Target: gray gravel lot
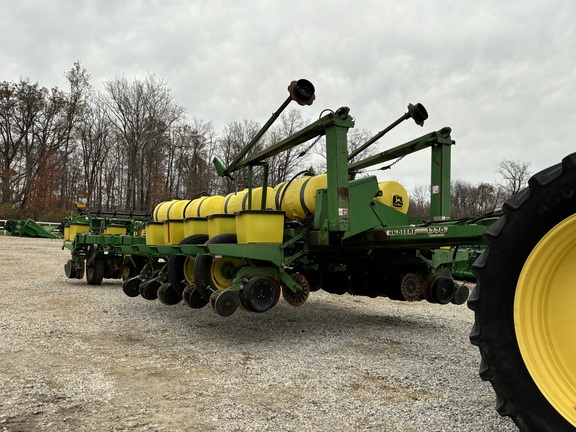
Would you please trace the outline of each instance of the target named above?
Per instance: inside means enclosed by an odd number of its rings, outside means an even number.
[[[208,308],[195,311],[181,304],[173,306],[124,296],[119,280],[107,280],[100,286],[88,286],[85,281],[65,279],[63,265],[70,256],[61,241],[0,236],[1,335],[0,368],[0,430],[7,431],[418,431],[517,431],[512,421],[496,414],[493,388],[478,378],[479,353],[467,340],[474,314],[464,306],[440,306],[427,303],[408,303],[314,292],[304,306],[295,309],[282,301],[266,314],[251,314],[241,310],[229,318],[221,318]]]

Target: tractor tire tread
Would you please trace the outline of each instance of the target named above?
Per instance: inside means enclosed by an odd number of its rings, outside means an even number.
[[[503,206],[503,216],[488,229],[484,236],[487,248],[474,264],[473,271],[479,279],[468,301],[468,306],[475,312],[475,321],[470,334],[471,343],[479,347],[481,358],[479,373],[482,379],[491,383],[496,393],[496,409],[501,415],[510,417],[522,431],[571,431],[575,429],[547,401],[532,379],[523,361],[519,350],[514,328],[513,305],[517,281],[525,261],[537,242],[556,224],[576,212],[576,152],[564,158],[562,162],[552,166],[532,176],[528,183],[528,187],[511,197]]]

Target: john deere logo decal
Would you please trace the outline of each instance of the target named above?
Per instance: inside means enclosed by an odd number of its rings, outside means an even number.
[[[398,195],[393,195],[392,200],[392,206],[395,207],[403,207],[403,200],[402,196]]]

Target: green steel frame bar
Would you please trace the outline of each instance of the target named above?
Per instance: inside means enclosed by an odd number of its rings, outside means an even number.
[[[348,171],[352,173],[377,164],[400,158],[407,155],[427,148],[431,148],[431,213],[430,215],[433,220],[444,220],[450,218],[450,198],[451,146],[455,144],[450,135],[452,129],[445,127],[439,131],[430,133],[375,155],[353,163],[348,166]]]

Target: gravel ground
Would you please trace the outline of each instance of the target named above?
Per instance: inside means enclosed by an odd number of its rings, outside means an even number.
[[[497,415],[492,387],[478,378],[479,353],[467,340],[474,316],[465,306],[445,306],[316,293],[299,309],[282,302],[265,314],[251,314],[240,310],[230,318],[221,318],[208,308],[194,311],[181,304],[171,307],[139,298],[128,298],[122,293],[120,280],[107,280],[100,286],[88,286],[85,281],[65,279],[63,268],[70,252],[61,250],[62,241],[0,236],[1,336],[0,365],[0,431],[446,431],[517,431],[512,421]]]

